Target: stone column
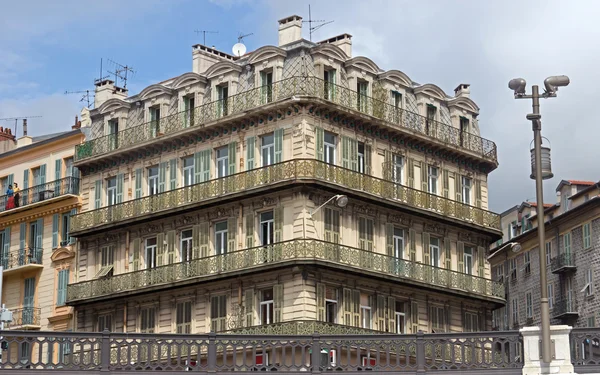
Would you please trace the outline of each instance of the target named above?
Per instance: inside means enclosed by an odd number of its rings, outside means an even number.
[[[523,375],[554,374],[574,374],[574,369],[571,360],[571,354],[569,338],[571,327],[566,325],[550,326],[551,338],[554,348],[552,352],[553,358],[549,364],[543,363],[540,358],[541,354],[540,339],[541,341],[541,331],[539,327],[525,327],[520,330],[523,338],[524,365],[523,370]]]

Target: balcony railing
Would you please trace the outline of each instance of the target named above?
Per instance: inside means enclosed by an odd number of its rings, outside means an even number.
[[[314,180],[327,183],[365,193],[377,199],[384,199],[473,224],[490,229],[500,230],[500,219],[499,215],[489,211],[392,182],[312,159],[295,159],[284,162],[177,189],[81,213],[72,217],[71,224],[71,233],[76,236],[78,232],[148,215],[172,209],[181,208],[211,199],[222,198],[235,193],[247,192],[261,188],[270,184],[300,180]]]
[[[13,315],[13,319],[9,326],[11,329],[22,328],[29,326],[35,326],[39,327],[41,320],[41,309],[37,307],[25,307],[12,310]]]
[[[551,259],[551,273],[559,273],[563,272],[576,270],[575,259],[575,255],[571,253],[563,253]]]
[[[280,371],[292,374],[319,374],[330,371],[348,372],[355,374],[359,371],[371,371],[377,374],[387,374],[451,372],[478,375],[494,373],[509,375],[521,374],[523,366],[523,339],[519,331],[427,334],[419,333],[412,335],[378,335],[358,334],[340,335],[298,334],[290,335],[176,334],[103,333],[83,332],[49,332],[3,331],[3,347],[0,371],[9,374],[21,372],[29,374],[60,373],[86,374],[167,372],[172,375],[221,373],[226,374],[257,371]],[[58,355],[46,355],[48,348]]]
[[[248,327],[234,328],[227,330],[221,333],[241,335],[311,335],[315,333],[334,335],[374,335],[385,334],[386,332],[363,328],[312,320],[297,320],[263,325],[259,325]]]
[[[555,318],[570,318],[578,316],[578,308],[576,299],[573,297],[568,298],[564,298],[555,302],[553,305],[553,309],[552,311]]]
[[[345,87],[331,84],[317,77],[298,77],[289,78],[276,82],[269,86],[259,87],[231,96],[226,99],[207,103],[195,108],[191,111],[186,111],[168,116],[111,134],[88,141],[76,147],[75,161],[80,161],[105,154],[115,150],[123,150],[164,135],[169,135],[187,128],[198,127],[225,117],[241,114],[249,110],[274,102],[293,97],[312,97],[334,103],[350,110],[361,112],[387,122],[391,127],[415,133],[443,143],[451,148],[466,150],[494,163],[497,163],[497,152],[495,143],[474,134],[463,132],[452,126],[428,119],[418,114],[401,109],[374,98],[360,95],[355,91]],[[266,96],[264,91],[269,91],[270,95]]]
[[[19,249],[15,251],[11,251],[7,253],[3,252],[0,253],[0,263],[3,267],[5,271],[11,269],[28,265],[42,265],[43,255],[43,249],[39,248],[28,247],[23,249]]]
[[[31,187],[27,189],[20,190],[14,198],[15,199],[9,199],[7,195],[0,196],[0,212],[8,211],[13,209],[30,205],[46,200],[65,195],[79,195],[79,178],[71,177],[67,177],[61,179]]]
[[[411,282],[422,286],[448,289],[501,300],[505,298],[504,285],[491,280],[450,270],[392,257],[382,254],[317,240],[298,239],[283,242],[267,247],[257,247],[193,260],[189,262],[174,263],[169,265],[71,284],[67,288],[67,302],[71,303],[88,299],[104,297],[112,297],[118,293],[128,294],[148,288],[171,285],[175,282],[231,273],[237,273],[276,264],[298,261],[317,261],[347,268],[359,272],[369,272],[389,276],[398,281]]]

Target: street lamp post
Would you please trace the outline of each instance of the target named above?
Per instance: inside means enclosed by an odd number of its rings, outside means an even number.
[[[546,258],[542,252],[545,247],[545,228],[543,194],[543,180],[553,176],[549,168],[543,171],[542,164],[542,147],[541,124],[541,115],[539,109],[539,99],[555,97],[559,87],[567,86],[570,82],[568,76],[553,76],[548,78],[544,81],[545,91],[540,96],[538,85],[532,85],[532,95],[525,95],[526,81],[521,78],[512,79],[509,83],[509,88],[514,91],[515,99],[532,99],[532,106],[533,112],[525,117],[532,122],[532,128],[534,135],[534,158],[531,178],[534,178],[536,182],[536,187],[537,209],[539,262],[540,270],[540,298],[541,320],[542,342],[542,361],[549,364],[552,360],[551,355],[550,322],[547,287],[547,269]]]

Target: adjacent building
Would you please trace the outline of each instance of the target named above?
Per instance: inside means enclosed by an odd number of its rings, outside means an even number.
[[[545,245],[541,256],[546,256],[549,303],[551,316],[551,324],[567,324],[580,327],[594,327],[598,318],[599,306],[595,298],[600,245],[600,195],[599,184],[592,181],[562,180],[557,187],[557,204],[545,204],[544,210],[545,230]],[[501,330],[522,327],[526,325],[540,325],[539,252],[538,239],[536,205],[525,201],[523,204],[505,212],[502,218],[502,226],[507,228],[504,243],[499,243],[492,249],[489,259],[494,279],[505,284],[507,295],[507,306],[494,311],[494,327]]]
[[[74,281],[68,285],[67,304],[74,307],[78,331],[102,331],[164,333],[242,332],[246,333],[379,332],[448,332],[492,329],[492,311],[505,303],[504,284],[491,280],[487,248],[502,236],[499,215],[488,211],[488,174],[498,166],[495,143],[479,136],[478,107],[470,98],[470,85],[460,84],[451,96],[432,84],[418,84],[399,70],[384,71],[367,57],[352,55],[352,36],[345,34],[317,43],[301,39],[302,17],[292,16],[279,21],[279,46],[264,46],[239,58],[199,44],[192,47],[192,71],[150,86],[133,96],[107,79],[96,84],[95,108],[89,112],[92,138],[76,147],[74,165],[81,170],[82,211],[72,218],[70,234],[78,239]]]

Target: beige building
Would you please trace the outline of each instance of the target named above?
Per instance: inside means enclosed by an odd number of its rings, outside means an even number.
[[[460,84],[452,97],[433,84],[420,85],[398,70],[383,71],[367,57],[352,56],[351,35],[345,34],[315,44],[301,38],[301,17],[294,16],[279,20],[279,46],[265,46],[238,58],[202,45],[193,46],[193,71],[151,86],[132,96],[109,81],[98,82],[95,109],[90,111],[92,139],[76,147],[75,165],[82,171],[82,212],[71,221],[71,232],[79,241],[75,282],[68,286],[67,304],[75,307],[77,330],[90,331],[202,333],[212,331],[289,333],[320,330],[324,332],[411,332],[472,331],[491,328],[491,311],[504,303],[504,286],[491,280],[486,248],[501,237],[500,216],[488,211],[487,174],[497,167],[495,143],[479,137],[478,107],[469,97],[469,85]]]

